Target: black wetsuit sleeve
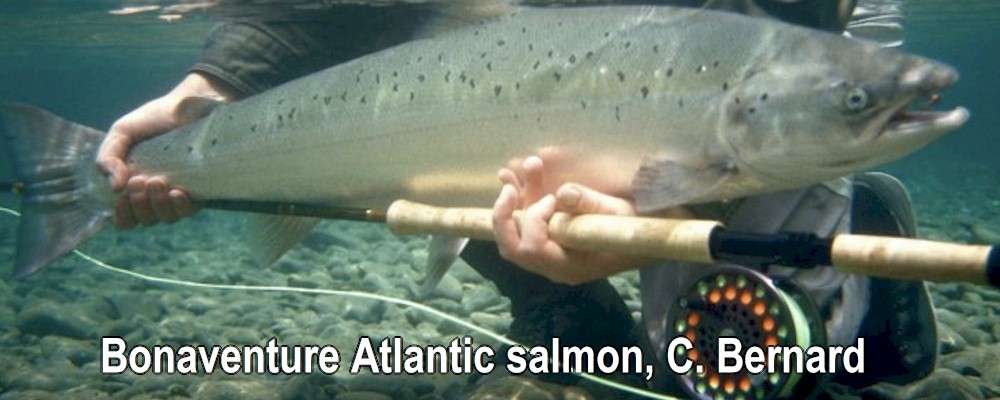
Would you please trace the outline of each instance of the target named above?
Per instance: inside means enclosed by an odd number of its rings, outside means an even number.
[[[305,17],[294,16],[275,19],[259,18],[241,18],[218,23],[209,34],[200,59],[188,71],[205,74],[228,86],[238,97],[245,97],[302,76],[405,41],[412,37],[419,24],[421,14],[413,10],[391,11],[377,7],[349,6],[311,14]]]

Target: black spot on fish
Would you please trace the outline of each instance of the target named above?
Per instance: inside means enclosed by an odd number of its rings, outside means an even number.
[[[437,58],[438,62],[443,62],[443,53],[439,53]]]
[[[215,146],[217,145],[218,140],[217,138],[213,138],[210,143],[210,145],[214,147]]]
[[[716,60],[716,61],[713,62],[713,68],[717,68],[719,66],[720,62]]]
[[[426,78],[427,77],[423,74],[419,74],[417,77],[418,81],[420,82],[424,82]]]
[[[332,99],[332,96],[324,96],[323,100],[325,104],[325,105],[329,106],[330,103]]]
[[[285,100],[285,98],[282,98],[278,100],[277,103],[279,105],[283,104]]]
[[[740,100],[739,97],[736,97],[734,98],[735,104],[740,104]]]
[[[250,127],[251,132],[255,132],[257,128],[257,126],[258,125],[254,124]]]
[[[167,144],[163,146],[162,150],[165,151],[169,150],[170,146],[170,144]]]
[[[411,91],[409,94],[409,100],[412,101],[414,100],[415,96],[414,92]]]
[[[392,75],[394,79],[395,78],[398,78],[399,74],[398,75],[398,71],[393,71]]]
[[[377,73],[375,77],[376,78],[375,80],[376,84],[380,84],[381,82],[380,74]]]
[[[447,71],[444,77],[445,82],[449,82],[450,84],[450,80],[451,70]]]
[[[553,50],[549,50],[547,54],[548,57],[551,58],[553,57],[554,52]]]
[[[297,110],[298,109],[294,107],[289,111],[288,118],[289,120],[293,119],[294,116]]]
[[[317,101],[319,96],[319,94],[314,94],[314,96],[312,98],[313,101]]]
[[[232,115],[228,115],[227,118],[227,120],[231,121],[233,120],[233,116]],[[315,96],[314,99],[315,101]]]
[[[467,78],[464,71],[459,76],[461,82],[464,83],[466,82]]]
[[[769,94],[765,93],[761,95],[760,98],[761,101],[766,101],[768,99],[768,95]]]
[[[283,115],[280,114],[276,117],[278,117],[278,127],[282,127],[284,122],[284,118]]]
[[[416,61],[419,63],[423,61],[423,57],[422,56],[418,56]]]
[[[669,68],[667,72],[667,77],[671,77],[673,74],[674,70],[671,68]]]
[[[750,107],[748,110],[748,112],[752,114],[756,112],[756,109],[754,107]]]
[[[553,76],[556,82],[559,82],[561,79],[561,75],[559,72],[555,72],[554,71]]]
[[[571,64],[576,62],[576,56],[573,54],[572,53],[568,59],[568,62],[571,63]]]
[[[534,46],[532,46],[534,45],[529,43],[528,46],[529,53],[531,51],[533,51]]]
[[[586,101],[582,100],[581,101],[581,107],[582,109],[586,109],[587,108],[587,104]]]
[[[498,47],[501,47],[505,45],[506,44],[505,40],[498,40],[496,44],[497,44]]]
[[[469,79],[469,83],[471,88],[474,89],[476,87],[474,79]]]
[[[605,31],[607,32],[604,32],[604,37],[606,38],[610,36],[610,32],[609,31]]]
[[[626,41],[624,45],[625,50],[626,49],[630,48],[631,45],[631,41]]]
[[[500,85],[496,85],[494,88],[494,92],[495,96],[499,96],[502,90],[502,86]]]
[[[619,122],[621,121],[620,110],[620,106],[616,106],[615,109],[615,118],[617,122]]]
[[[193,147],[191,146],[187,146],[187,153],[190,154],[193,152]]]
[[[361,79],[360,75],[356,76],[356,83],[360,83]]]
[[[659,47],[658,45],[654,45],[653,48],[653,52],[656,54],[660,53],[659,52]]]
[[[365,104],[366,102],[366,96],[363,95],[360,99],[360,104]]]
[[[695,70],[696,73],[700,73],[706,70],[707,69],[706,66],[702,65],[699,65]]]
[[[492,64],[491,62],[487,62],[486,67],[487,70],[492,72]]]
[[[519,84],[521,83],[517,82],[515,84],[515,90],[519,90],[521,85]]]
[[[592,58],[594,54],[593,51],[588,51],[585,56],[587,60]]]
[[[533,70],[537,70],[540,65],[540,60],[536,60],[532,68]]]
[[[728,83],[726,82],[724,82],[722,86],[722,90],[725,91],[729,90],[728,89]]]
[[[624,72],[623,72],[619,70],[619,71],[616,72],[616,75],[621,83],[625,81],[625,76]]]
[[[644,86],[642,87],[641,87],[640,91],[643,98],[644,99],[648,97],[649,91],[648,87]]]
[[[683,108],[684,106],[684,102],[681,98],[679,101],[678,99],[678,106],[679,108]]]
[[[487,54],[487,52],[483,52],[480,54],[480,58],[485,58]]]
[[[526,27],[522,27],[521,31],[522,33],[526,33]]]
[[[562,25],[563,27],[563,20],[562,22],[561,20],[557,22],[557,26],[561,27]]]
[[[398,84],[393,84],[392,88],[393,92],[398,92]]]
[[[480,35],[480,31],[479,30],[475,30],[477,31],[474,31],[474,36],[478,36]]]

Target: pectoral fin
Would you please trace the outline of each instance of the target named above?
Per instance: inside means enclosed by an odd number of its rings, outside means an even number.
[[[318,218],[263,215],[252,215],[248,222],[246,240],[248,246],[251,250],[258,265],[267,266],[273,263],[311,231],[319,220]]]
[[[633,180],[633,192],[638,213],[649,213],[680,205],[696,202],[706,198],[737,173],[736,167],[728,161],[699,159],[684,160],[667,155],[658,155],[645,158]]]

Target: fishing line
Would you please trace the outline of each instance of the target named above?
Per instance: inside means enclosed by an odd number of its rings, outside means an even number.
[[[73,250],[73,254],[96,266],[108,271],[145,281],[169,285],[193,288],[256,292],[274,292],[325,295],[365,299],[384,302],[414,309],[453,323],[507,345],[529,348],[503,335],[460,318],[425,305],[413,301],[380,294],[346,290],[322,289],[281,286],[231,284],[216,284],[197,282],[149,275],[116,267],[88,254],[78,250]],[[676,398],[629,386],[596,376],[578,372],[572,372],[576,375],[601,385],[625,392],[660,400],[680,400]],[[21,214],[15,210],[0,206],[0,211],[19,218]]]

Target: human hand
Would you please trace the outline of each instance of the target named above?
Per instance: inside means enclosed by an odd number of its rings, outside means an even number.
[[[493,223],[494,237],[502,257],[532,272],[538,273],[553,281],[574,285],[606,277],[618,272],[648,263],[649,259],[608,253],[590,252],[564,248],[548,236],[548,221],[556,211],[579,214],[590,213],[621,215],[635,215],[634,206],[628,200],[607,195],[584,186],[572,183],[563,184],[553,193],[545,193],[545,168],[541,158],[532,156],[523,160],[520,166],[513,166],[517,171],[507,168],[500,170],[499,176],[503,186],[493,208]],[[513,218],[514,210],[524,208],[520,224]]]
[[[125,191],[116,205],[113,223],[117,229],[131,229],[139,224],[152,225],[160,222],[171,223],[195,213],[197,208],[185,192],[179,188],[171,187],[164,176],[131,175],[125,159],[131,147],[142,141],[166,133],[182,124],[175,112],[182,100],[188,97],[205,97],[228,101],[229,96],[202,75],[192,73],[167,94],[143,105],[122,117],[114,123],[100,146],[96,159],[99,166],[108,173],[112,188],[117,192]]]

